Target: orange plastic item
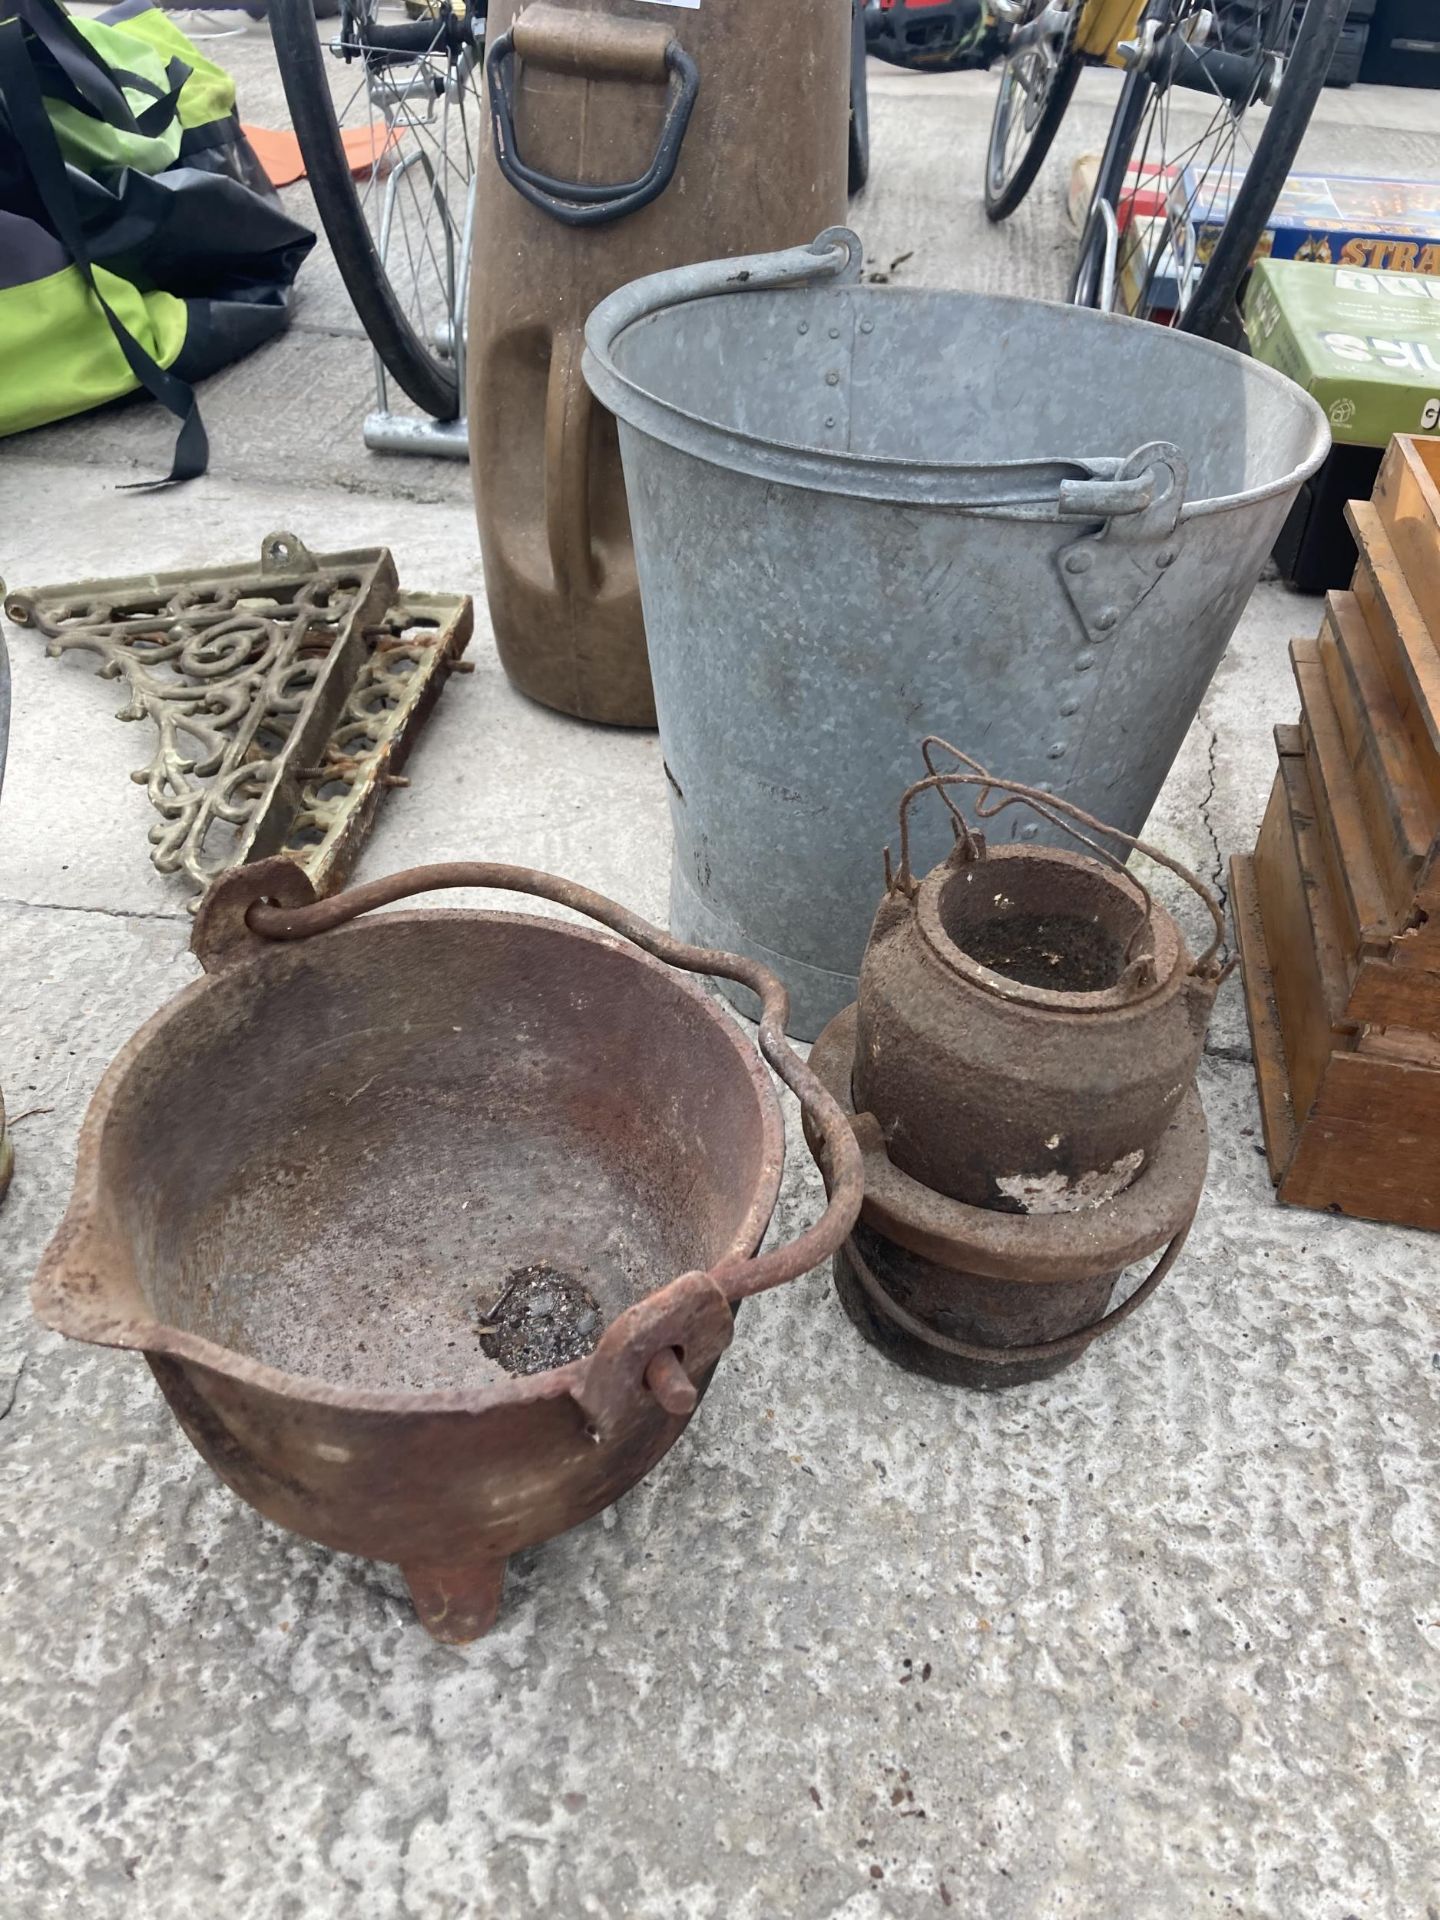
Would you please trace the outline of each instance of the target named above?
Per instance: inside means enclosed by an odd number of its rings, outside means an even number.
[[[299,143],[293,132],[242,124],[242,130],[250,142],[268,179],[276,189],[292,184],[306,176],[306,167]],[[349,171],[358,177],[371,172],[399,145],[404,136],[403,131],[390,127],[383,120],[341,132],[341,143],[349,163]]]

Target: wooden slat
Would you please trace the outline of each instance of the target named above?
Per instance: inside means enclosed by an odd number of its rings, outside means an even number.
[[[1397,435],[1391,442],[1382,461],[1372,497],[1374,509],[1432,635],[1440,635],[1440,494],[1436,485],[1436,442]]]
[[[1396,1025],[1366,1031],[1358,1037],[1356,1051],[1368,1057],[1376,1057],[1433,1070],[1440,1069],[1440,1036]]]
[[[1317,647],[1314,641],[1295,641],[1290,652],[1302,703],[1302,733],[1315,815],[1331,887],[1342,917],[1342,932],[1348,952],[1357,956],[1362,948],[1382,952],[1405,914],[1396,912],[1386,895],[1369,837],[1369,827]]]
[[[1398,936],[1393,944],[1387,957],[1390,964],[1398,968],[1440,974],[1440,918],[1431,917]]]
[[[1357,562],[1352,589],[1368,626],[1382,668],[1430,791],[1440,794],[1440,653],[1373,505],[1351,501],[1345,513],[1357,541]]]
[[[1236,855],[1230,862],[1230,900],[1241,963],[1245,1003],[1255,1061],[1263,1137],[1272,1181],[1278,1182],[1290,1164],[1297,1136],[1281,1029],[1252,859]]]
[[[1333,1047],[1348,995],[1346,968],[1335,930],[1335,915],[1313,822],[1313,808],[1303,757],[1286,753],[1281,760],[1253,858],[1253,873],[1276,1016],[1280,1029],[1296,1126],[1302,1126]]]
[[[1325,875],[1325,859],[1315,820],[1315,804],[1302,751],[1283,756],[1278,766],[1278,779],[1284,790],[1285,822],[1293,844],[1295,863],[1302,882],[1310,945],[1314,953],[1326,1017],[1333,1028],[1342,1029],[1350,1024],[1344,1012],[1351,972],[1351,958],[1341,945],[1339,915]]]
[[[1391,796],[1370,746],[1363,705],[1327,618],[1319,637],[1319,655],[1343,739],[1345,752],[1367,822],[1376,868],[1391,918],[1401,923],[1410,909],[1421,864],[1405,842],[1402,824],[1397,822]]]
[[[1406,896],[1429,895],[1440,887],[1440,802],[1424,782],[1357,602],[1350,593],[1329,594],[1320,639],[1320,653],[1352,768],[1371,829],[1370,836],[1391,903],[1402,922],[1407,917]]]
[[[1279,1197],[1286,1203],[1432,1230],[1440,1228],[1440,1071],[1343,1052],[1331,1060],[1313,1110],[1279,1186]]]
[[[1440,1072],[1420,1066],[1405,1066],[1348,1051],[1335,1054],[1327,1078],[1325,1111],[1328,1119],[1358,1124],[1383,1126],[1393,1132],[1397,1145],[1406,1149],[1420,1140],[1429,1141],[1433,1153],[1440,1148]],[[1440,1159],[1431,1159],[1428,1169],[1432,1185],[1440,1186]]]
[[[1440,512],[1440,436],[1430,435],[1396,435],[1402,455],[1426,475],[1436,488],[1435,503],[1436,509]]]
[[[1410,1028],[1429,1033],[1440,1033],[1440,970],[1427,971],[1396,964],[1390,959],[1364,961],[1354,977],[1345,1010],[1348,1019],[1369,1026]]]

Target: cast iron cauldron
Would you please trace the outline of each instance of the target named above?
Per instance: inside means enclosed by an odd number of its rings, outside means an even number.
[[[231,1489],[272,1520],[335,1549],[399,1562],[425,1627],[449,1642],[475,1638],[496,1618],[506,1557],[592,1516],[640,1479],[678,1438],[730,1336],[737,1301],[808,1271],[840,1245],[860,1207],[860,1155],[836,1104],[785,1044],[786,993],[758,964],[684,946],[582,887],[526,869],[468,863],[418,869],[318,902],[299,867],[278,859],[225,875],[202,904],[191,943],[207,972],[145,1025],[107,1070],[83,1125],[73,1197],[34,1282],[38,1316],[74,1339],[142,1351],[191,1441]],[[673,969],[739,978],[761,997],[760,1050],[801,1099],[832,1194],[824,1216],[793,1242],[757,1256],[782,1176],[784,1130],[771,1080],[732,1016]],[[519,1374],[491,1355],[505,1301],[537,1278],[549,1302],[585,1300],[597,1333],[591,1352]],[[435,887],[486,887],[533,894],[587,914],[614,933],[505,912],[406,912],[359,919],[371,909]]]

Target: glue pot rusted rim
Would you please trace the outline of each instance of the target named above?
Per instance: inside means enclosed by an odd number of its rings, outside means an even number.
[[[1136,953],[1153,956],[1153,979],[1147,984],[1121,981],[1109,988],[1086,992],[1056,991],[1024,984],[977,961],[945,930],[944,906],[951,887],[984,885],[993,873],[996,894],[1004,893],[1006,867],[1013,873],[1016,863],[1046,872],[1054,906],[1064,912],[1066,881],[1082,877],[1085,885],[1106,888],[1131,916],[1141,909],[1137,886],[1088,857],[1067,850],[1024,846],[988,848],[983,857],[960,867],[948,861],[930,872],[918,888],[915,903],[916,920],[928,949],[942,964],[975,986],[999,998],[1044,1010],[1082,1014],[1107,1013],[1141,1006],[1167,988],[1187,958],[1179,928],[1169,913],[1152,900],[1148,938],[1137,944]]]

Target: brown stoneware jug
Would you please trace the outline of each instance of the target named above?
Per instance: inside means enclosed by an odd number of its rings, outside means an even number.
[[[799,244],[845,215],[852,17],[846,0],[783,0],[783,19],[769,0],[500,0],[490,8],[487,71],[494,138],[478,169],[467,364],[471,454],[487,592],[501,661],[512,682],[536,701],[581,717],[620,725],[653,726],[655,714],[615,426],[580,376],[584,320],[600,299],[625,283],[669,266]]]

